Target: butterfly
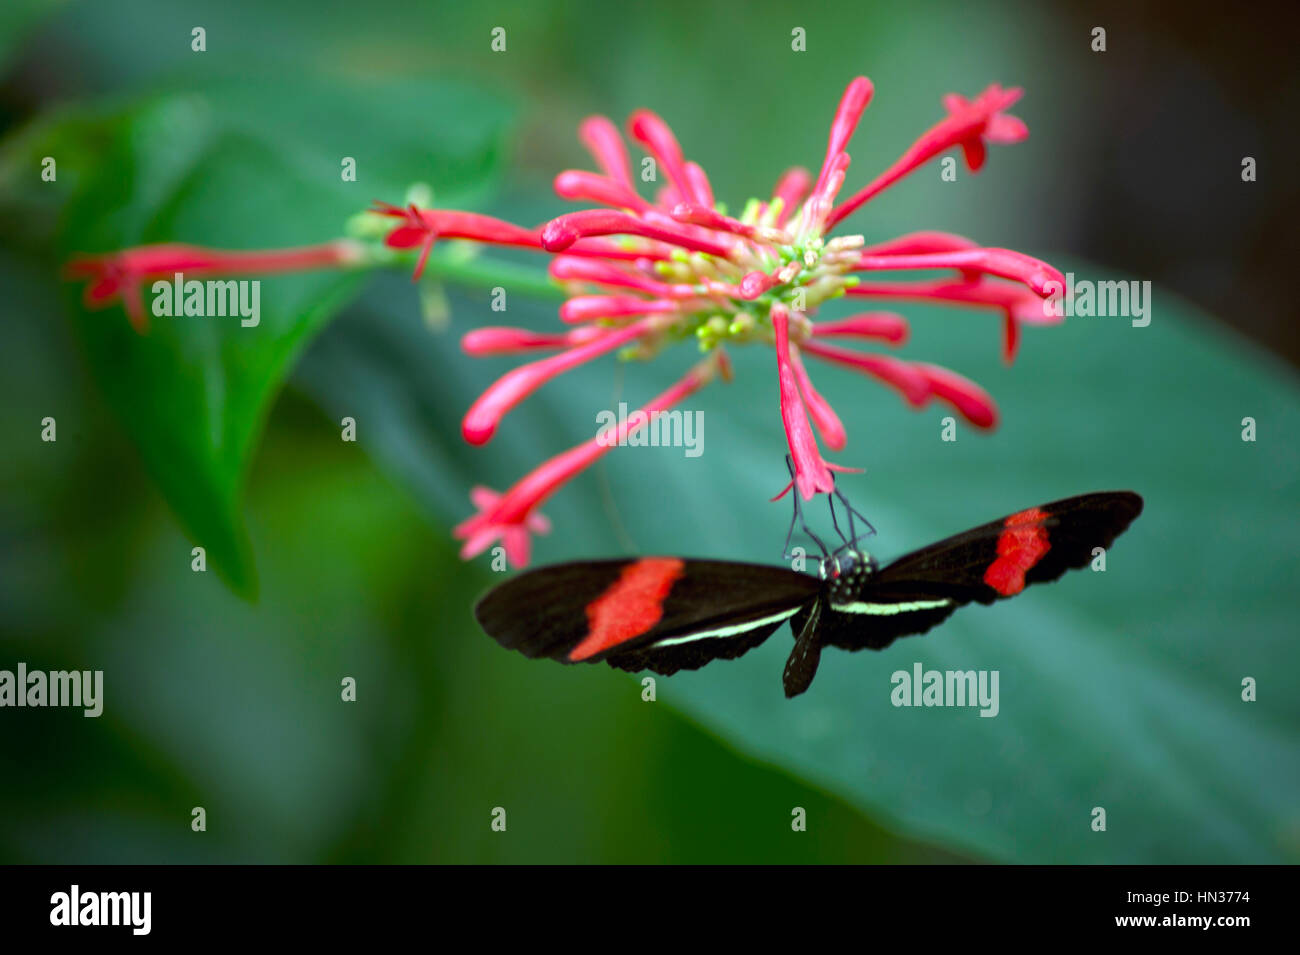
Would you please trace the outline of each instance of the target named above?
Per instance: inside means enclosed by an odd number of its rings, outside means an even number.
[[[1056,580],[1067,570],[1086,567],[1121,534],[1142,511],[1143,499],[1129,490],[1086,494],[1023,510],[924,547],[882,567],[849,537],[847,550],[824,554],[817,577],[780,566],[665,556],[569,562],[526,571],[490,590],[475,606],[475,616],[485,632],[503,646],[531,658],[548,657],[567,664],[601,662],[629,671],[649,670],[666,675],[746,653],[788,622],[796,641],[782,675],[787,698],[806,692],[815,676],[823,647],[882,650],[900,637],[927,632],[969,602],[988,604],[1018,595],[1029,585]]]

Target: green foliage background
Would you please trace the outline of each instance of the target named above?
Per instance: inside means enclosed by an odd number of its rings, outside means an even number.
[[[660,681],[655,705],[623,673],[534,663],[503,652],[475,628],[468,608],[493,575],[457,559],[448,528],[466,514],[471,483],[504,487],[539,459],[591,435],[596,410],[653,396],[695,358],[684,349],[645,367],[599,363],[556,383],[513,414],[489,448],[464,447],[457,422],[473,396],[511,363],[464,359],[456,336],[494,316],[480,281],[449,285],[451,329],[431,331],[406,273],[309,275],[265,280],[258,330],[159,320],[142,339],[118,310],[84,313],[56,273],[67,254],[170,239],[236,248],[328,240],[372,197],[398,202],[410,181],[430,180],[440,202],[534,223],[569,208],[548,192],[553,172],[588,163],[573,134],[583,115],[655,108],[733,206],[765,191],[788,164],[819,162],[834,101],[851,75],[870,74],[878,91],[853,147],[852,185],[884,166],[940,114],[940,94],[1020,82],[1031,140],[993,153],[983,174],[944,184],[929,170],[874,202],[857,224],[871,240],[918,228],[951,229],[1091,274],[1126,279],[1123,263],[1076,263],[1054,209],[1069,168],[1069,107],[1092,64],[1058,57],[1064,26],[1030,7],[950,5],[788,11],[777,4],[747,4],[745,17],[704,17],[696,7],[368,4],[364,6],[75,2],[11,15],[0,56],[37,43],[51,50],[41,113],[0,144],[0,271],[8,317],[0,416],[4,437],[0,666],[103,668],[108,700],[98,721],[67,711],[0,710],[0,858],[17,861],[1294,861],[1300,851],[1296,625],[1297,405],[1294,375],[1159,288],[1151,327],[1094,319],[1029,332],[1016,366],[1001,366],[996,318],[915,308],[907,355],[948,365],[988,386],[1003,408],[1000,432],[939,443],[939,408],[918,415],[872,384],[838,369],[816,372],[852,435],[843,459],[868,469],[844,485],[881,531],[873,547],[884,557],[1022,506],[1094,488],[1134,487],[1148,511],[1112,551],[1106,575],[1081,574],[1003,607],[966,610],[936,634],[878,655],[828,653],[813,691],[789,704],[780,695],[784,636],[739,661]],[[765,502],[784,480],[771,353],[737,352],[738,381],[702,392],[707,453],[617,452],[551,502],[555,533],[536,545],[538,561],[632,551],[775,558],[787,510]],[[1001,671],[1003,713],[990,721],[961,710],[897,710],[888,705],[889,673],[913,663]],[[511,293],[509,320],[541,329],[554,323],[554,303]],[[189,571],[192,542],[203,542],[220,574]],[[357,418],[360,446],[337,440],[341,415]],[[338,181],[342,155],[358,158],[359,183]],[[58,183],[39,183],[39,160],[58,157]],[[507,27],[507,53],[488,52],[491,27]],[[1240,703],[1242,677],[1260,680],[1259,702]],[[341,676],[358,679],[358,702],[339,702]],[[508,833],[488,830],[493,806],[508,808]],[[808,30],[809,53],[789,52],[794,25]],[[808,809],[808,833],[790,832],[791,807]],[[58,443],[39,442],[39,421],[58,419]],[[208,809],[209,832],[189,831],[194,805]],[[1095,805],[1109,810],[1106,834],[1087,827]],[[208,53],[189,51],[194,25],[207,29]],[[1242,417],[1258,420],[1259,441],[1240,441]],[[464,271],[445,249],[434,270]]]

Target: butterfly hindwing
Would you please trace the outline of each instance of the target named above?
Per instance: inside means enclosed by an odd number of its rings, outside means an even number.
[[[474,613],[486,632],[504,646],[532,657],[548,657],[567,663],[604,661],[627,670],[651,669],[663,674],[699,667],[713,659],[735,657],[757,645],[820,591],[818,579],[780,567],[735,562],[692,560],[669,556],[561,564],[525,572],[494,588],[477,605]]]
[[[987,604],[1019,594],[1027,585],[1055,580],[1067,570],[1083,568],[1094,560],[1096,548],[1106,549],[1142,511],[1143,500],[1131,491],[1091,493],[1027,509],[946,539],[904,556],[879,570],[846,581],[830,596],[821,631],[823,642],[847,649],[882,649],[898,637],[926,632],[964,604],[974,601]],[[791,625],[798,627],[804,614],[798,614]]]
[[[906,592],[882,593],[871,601],[880,606],[901,604],[908,608],[886,614],[877,612],[870,615],[838,611],[828,606],[824,609],[819,630],[819,638],[823,644],[849,650],[883,650],[899,637],[924,633],[946,620],[962,603],[914,588]],[[802,610],[791,622],[797,633],[807,617]]]

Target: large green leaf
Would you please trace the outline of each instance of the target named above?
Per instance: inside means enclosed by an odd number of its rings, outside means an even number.
[[[339,442],[334,424],[295,394],[278,402],[253,465],[245,508],[258,559],[261,599],[251,607],[217,579],[176,560],[190,546],[137,467],[98,390],[83,373],[69,324],[37,319],[58,313],[58,284],[0,250],[0,280],[22,320],[8,328],[7,346],[24,359],[0,380],[0,434],[8,451],[0,489],[0,660],[26,661],[29,669],[103,669],[105,704],[101,718],[85,720],[77,710],[7,709],[0,745],[0,860],[7,862],[631,862],[945,861],[949,856],[893,838],[840,799],[738,756],[670,709],[643,703],[638,685],[571,670],[570,690],[537,707],[534,669],[476,634],[464,597],[487,586],[489,570],[461,562],[442,529],[423,525],[412,498],[379,473],[358,446]],[[792,834],[786,821],[792,805],[801,805],[821,823],[813,832]],[[499,804],[510,808],[510,837],[491,831],[488,811]],[[59,421],[58,443],[39,441],[39,421],[50,414]],[[190,809],[199,804],[208,812],[208,832],[191,831]],[[342,677],[357,679],[357,702],[341,700]],[[398,301],[414,299],[408,283],[397,279]]]
[[[498,99],[454,83],[342,88],[283,82],[272,87],[228,81],[197,92],[171,93],[113,110],[76,111],[18,137],[4,169],[51,149],[75,187],[62,212],[59,255],[105,252],[145,243],[178,241],[222,248],[274,248],[326,241],[342,234],[347,219],[377,197],[398,201],[413,180],[433,182],[439,201],[462,203],[480,199],[498,168],[508,111]],[[146,465],[194,541],[206,548],[209,561],[241,592],[254,593],[256,578],[240,505],[242,484],[273,398],[301,348],[360,288],[366,275],[358,270],[262,279],[260,325],[244,329],[236,319],[153,319],[147,336],[136,335],[119,307],[92,312],[72,305],[87,356],[106,396],[139,448]],[[340,173],[344,156],[357,160],[357,181],[344,182]]]
[[[1079,572],[1003,605],[962,610],[940,629],[877,654],[828,651],[811,692],[791,702],[782,698],[780,672],[791,641],[785,630],[744,658],[661,680],[659,696],[744,752],[825,787],[902,831],[1002,860],[1034,862],[1254,862],[1294,860],[1300,852],[1300,721],[1294,617],[1300,452],[1290,437],[1300,425],[1295,376],[1158,288],[1150,326],[1135,328],[1125,319],[1072,319],[1062,327],[1030,329],[1015,367],[1001,366],[996,318],[947,310],[913,309],[914,336],[903,354],[946,364],[984,383],[1000,400],[1004,424],[992,437],[961,431],[955,444],[940,440],[942,408],[915,414],[877,386],[840,369],[812,369],[821,389],[839,409],[852,437],[840,461],[868,468],[840,484],[880,529],[871,549],[885,559],[976,523],[1046,500],[1093,489],[1134,488],[1146,497],[1146,512],[1111,550],[1105,573]],[[535,462],[594,433],[597,410],[649,399],[693,358],[666,354],[652,367],[597,365],[557,381],[512,414],[488,448],[468,450],[456,434],[456,416],[509,361],[467,361],[449,337],[430,336],[409,308],[376,299],[329,330],[305,356],[297,379],[333,412],[351,408],[362,423],[360,440],[444,522],[466,516],[468,482],[507,485]],[[536,544],[537,562],[636,551],[777,560],[789,506],[766,501],[786,481],[772,352],[756,349],[736,353],[737,382],[706,389],[690,406],[705,411],[705,454],[688,460],[679,449],[621,449],[550,502],[556,531]],[[998,670],[1001,712],[990,720],[967,708],[894,708],[890,675],[917,662],[927,668]],[[503,653],[501,666],[533,667],[535,694],[522,709],[577,692],[573,671]],[[541,327],[554,322],[553,310],[512,304],[511,320]],[[470,299],[455,312],[467,327],[487,313],[485,300]],[[603,668],[582,671],[580,679],[599,682],[624,678]],[[1259,702],[1241,700],[1245,677],[1259,680]],[[1107,810],[1107,831],[1091,830],[1093,807]],[[1241,420],[1258,422],[1258,441],[1243,442]],[[461,638],[439,627],[439,641]]]

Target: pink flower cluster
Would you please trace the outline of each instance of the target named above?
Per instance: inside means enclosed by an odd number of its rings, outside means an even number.
[[[997,406],[980,386],[943,367],[844,346],[846,342],[872,342],[895,348],[908,339],[908,322],[894,312],[869,312],[832,320],[815,319],[819,306],[840,296],[897,303],[923,302],[991,309],[1003,317],[1005,359],[1014,359],[1021,325],[1058,321],[1042,302],[1065,284],[1056,268],[1012,250],[982,247],[956,234],[921,231],[869,245],[861,234],[829,234],[848,216],[917,167],[956,147],[973,173],[984,165],[988,143],[1015,143],[1029,135],[1024,123],[1006,113],[1022,91],[991,86],[972,101],[953,94],[943,100],[947,113],[891,165],[848,199],[839,199],[849,164],[848,144],[874,90],[868,78],[858,76],[845,90],[831,124],[825,157],[816,177],[800,167],[784,173],[767,199],[751,199],[734,217],[718,202],[704,169],[687,159],[667,123],[646,109],[632,114],[627,128],[663,179],[652,202],[637,192],[624,139],[604,116],[585,119],[578,132],[599,171],[562,171],[553,183],[559,196],[594,205],[531,229],[477,213],[376,203],[375,214],[396,220],[384,241],[392,249],[417,251],[417,279],[438,239],[457,238],[551,253],[550,274],[570,295],[558,312],[566,328],[549,333],[502,327],[476,328],[461,339],[464,351],[473,356],[554,352],[509,371],[474,401],[462,420],[462,436],[473,445],[490,441],[507,413],[552,378],[616,350],[625,358],[650,358],[669,345],[692,338],[707,357],[622,427],[621,438],[731,369],[725,345],[766,344],[775,350],[782,419],[795,472],[792,484],[804,499],[833,490],[835,466],[824,459],[818,440],[838,452],[848,437],[831,404],[814,388],[804,357],[852,368],[896,390],[915,408],[940,400],[979,429],[996,425]],[[72,273],[91,279],[86,301],[97,306],[120,296],[140,327],[139,282],[174,272],[331,267],[352,261],[347,244],[342,242],[285,252],[229,253],[178,246],[155,246],[74,261]],[[619,441],[600,436],[548,460],[501,494],[479,486],[471,494],[476,513],[454,529],[468,559],[500,540],[516,567],[529,562],[529,535],[548,529],[538,509],[558,488]],[[903,281],[874,272],[947,271],[947,277]]]
[[[995,403],[981,387],[944,367],[843,347],[843,340],[873,341],[896,347],[908,338],[907,321],[893,312],[869,312],[831,321],[813,320],[819,306],[837,296],[961,305],[995,310],[1003,316],[1005,359],[1014,359],[1021,324],[1051,322],[1041,303],[1064,279],[1051,265],[1012,250],[981,247],[958,235],[921,231],[869,246],[860,234],[828,236],[832,228],[888,186],[939,154],[959,146],[972,173],[984,165],[987,143],[1014,143],[1029,135],[1023,122],[1004,113],[1022,93],[992,86],[971,102],[955,94],[944,99],[948,113],[883,173],[837,205],[850,159],[846,147],[873,93],[870,81],[861,76],[848,84],[832,122],[827,151],[816,179],[799,167],[784,173],[767,200],[750,200],[735,218],[717,202],[704,169],[686,159],[671,129],[651,111],[637,111],[627,129],[667,178],[652,202],[637,194],[624,141],[608,118],[591,117],[579,130],[599,172],[565,170],[554,181],[560,196],[601,206],[557,217],[535,232],[479,216],[470,230],[458,213],[384,208],[405,221],[389,238],[395,247],[427,246],[445,233],[553,252],[550,274],[571,293],[558,315],[571,330],[549,334],[510,328],[479,328],[463,337],[462,346],[471,355],[557,351],[507,373],[477,398],[463,419],[462,434],[473,445],[490,441],[506,413],[555,376],[617,349],[629,357],[648,358],[677,341],[694,337],[702,350],[721,357],[723,345],[768,344],[775,350],[783,422],[795,472],[792,484],[805,499],[834,489],[833,466],[822,457],[817,437],[832,451],[844,448],[848,436],[833,407],[814,387],[803,356],[853,368],[897,390],[913,407],[944,401],[975,427],[992,428],[998,419]],[[541,503],[612,444],[598,438],[544,463],[500,496],[476,489],[476,514],[455,529],[469,558],[501,538],[512,564],[527,561],[527,533]],[[696,390],[726,363],[706,361],[643,411],[661,410]],[[952,277],[917,281],[876,281],[866,273],[951,269]]]

